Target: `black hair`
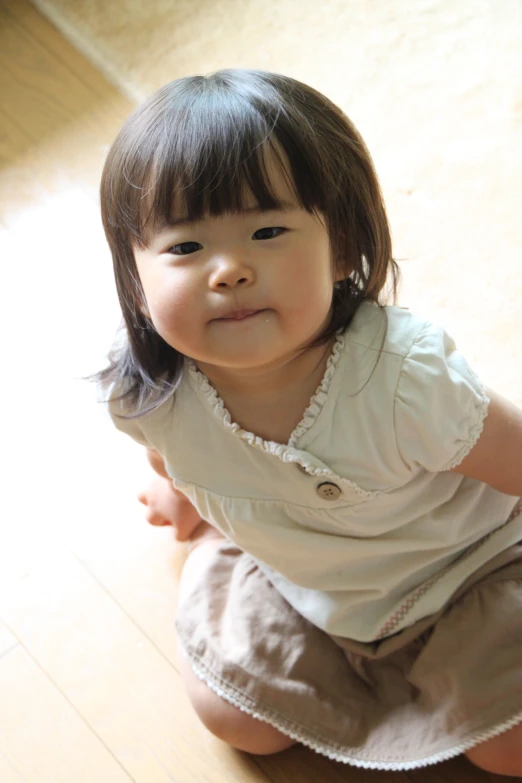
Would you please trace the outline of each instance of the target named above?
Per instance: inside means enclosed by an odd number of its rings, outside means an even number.
[[[301,206],[311,213],[320,212],[325,216],[335,267],[345,270],[346,277],[332,289],[331,319],[315,343],[327,342],[338,330],[347,328],[363,299],[382,305],[381,296],[390,277],[395,298],[400,272],[392,256],[390,232],[380,187],[369,152],[357,129],[340,109],[319,92],[291,78],[265,71],[221,70],[209,76],[191,76],[171,82],[150,96],[126,121],[108,153],[103,172],[100,192],[103,224],[113,260],[116,284],[123,317],[122,331],[109,354],[109,366],[91,377],[122,392],[116,399],[127,399],[130,419],[154,410],[174,392],[182,373],[184,357],[161,338],[148,316],[133,249],[146,247],[155,226],[167,224],[180,212],[190,220],[240,211],[250,196],[263,209],[277,209],[279,204],[267,174],[267,154],[275,155]]]

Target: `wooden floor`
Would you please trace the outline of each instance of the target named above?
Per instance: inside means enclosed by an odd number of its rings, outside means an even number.
[[[473,783],[507,780],[478,771],[462,758],[409,773],[372,772],[334,763],[300,747],[274,757],[252,757],[232,751],[207,733],[190,710],[176,666],[173,618],[182,555],[165,531],[147,527],[134,495],[149,475],[141,451],[115,432],[95,402],[93,390],[79,378],[99,368],[119,319],[110,263],[98,216],[97,187],[106,148],[131,107],[25,0],[0,0],[0,253],[2,260],[2,379],[3,505],[0,523],[0,779],[2,783],[100,782],[179,783],[316,783],[380,783],[406,781]]]

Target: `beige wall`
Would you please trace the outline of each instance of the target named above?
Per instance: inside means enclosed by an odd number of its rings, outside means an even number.
[[[250,67],[280,71],[314,85],[343,107],[367,139],[382,181],[393,230],[396,256],[403,259],[402,302],[444,321],[490,384],[522,403],[522,363],[517,356],[522,330],[521,222],[519,216],[522,195],[522,0],[243,0],[163,0],[141,1],[41,0],[35,2],[135,101],[173,78],[228,67]]]

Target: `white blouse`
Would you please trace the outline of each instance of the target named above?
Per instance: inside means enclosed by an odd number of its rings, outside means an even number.
[[[255,559],[273,584],[296,610],[326,632],[366,642],[390,635],[439,610],[467,577],[500,551],[522,539],[522,519],[517,498],[500,493],[488,485],[449,471],[463,460],[481,435],[489,401],[481,383],[445,330],[401,308],[362,303],[346,333],[337,335],[322,382],[286,445],[266,441],[236,424],[206,377],[188,359],[178,391],[153,413],[130,421],[117,418],[124,410],[119,402],[110,401],[109,409],[116,427],[162,455],[175,487],[185,493],[203,517]]]

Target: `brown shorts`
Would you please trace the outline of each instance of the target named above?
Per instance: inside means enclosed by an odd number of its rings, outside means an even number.
[[[444,609],[381,641],[362,643],[330,636],[307,621],[284,600],[249,556],[225,540],[191,589],[181,597],[176,624],[181,648],[198,676],[226,700],[327,757],[367,769],[408,770],[448,759],[522,722],[522,542],[495,557],[464,583]]]

